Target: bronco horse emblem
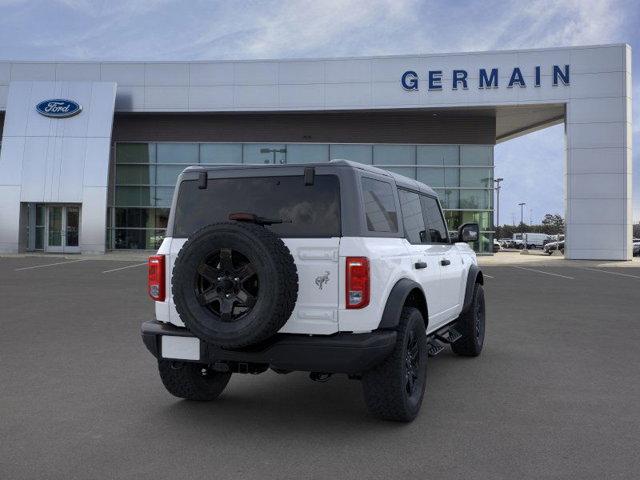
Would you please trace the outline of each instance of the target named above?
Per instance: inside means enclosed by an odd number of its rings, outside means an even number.
[[[329,282],[329,276],[330,272],[329,271],[325,271],[325,273],[316,277],[315,282],[315,283],[321,291],[322,290],[324,285],[325,284]]]

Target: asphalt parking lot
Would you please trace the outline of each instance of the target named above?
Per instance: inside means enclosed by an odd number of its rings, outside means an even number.
[[[566,479],[639,478],[640,472],[640,268],[509,265],[485,267],[488,316],[485,350],[480,358],[463,360],[446,351],[429,362],[427,391],[421,415],[410,425],[382,422],[367,416],[359,382],[336,376],[323,385],[309,381],[306,374],[277,375],[271,371],[258,376],[235,375],[220,400],[210,403],[192,403],[172,398],[161,385],[154,361],[139,340],[139,324],[153,315],[152,305],[145,292],[146,272],[140,261],[110,261],[32,257],[0,258],[0,479],[68,479],[317,478]]]

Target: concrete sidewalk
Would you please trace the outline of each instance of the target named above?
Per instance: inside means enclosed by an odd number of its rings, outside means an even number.
[[[149,256],[155,254],[156,250],[124,250],[120,251],[110,251],[103,254],[56,254],[50,253],[34,252],[14,254],[0,254],[0,258],[41,258],[56,259],[79,260],[79,259],[88,260],[123,261],[141,262],[146,261]]]
[[[540,250],[532,250],[527,254],[523,254],[519,251],[501,251],[491,256],[478,256],[478,261],[481,266],[500,266],[519,265],[524,264],[529,265],[550,266],[554,267],[581,266],[596,267],[619,268],[640,268],[640,257],[634,257],[632,261],[610,261],[588,260],[567,260],[561,255],[549,255],[545,254]]]

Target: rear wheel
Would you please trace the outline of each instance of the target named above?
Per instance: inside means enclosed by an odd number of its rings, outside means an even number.
[[[459,355],[466,356],[478,356],[481,352],[483,347],[485,331],[485,307],[484,292],[481,284],[475,283],[472,302],[469,308],[465,313],[461,315],[456,324],[456,329],[461,333],[462,337],[451,345],[453,352]]]
[[[365,401],[371,414],[382,419],[405,422],[412,421],[418,414],[422,403],[426,382],[427,342],[424,320],[419,310],[412,308],[404,308],[401,315],[395,348],[391,355],[379,365],[363,374],[362,381]]]
[[[158,364],[161,379],[168,392],[177,397],[197,401],[208,401],[213,400],[219,396],[225,388],[232,374],[213,371],[204,364],[171,361],[169,360],[160,360]]]

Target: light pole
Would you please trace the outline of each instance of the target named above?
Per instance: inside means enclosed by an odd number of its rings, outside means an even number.
[[[496,187],[495,188],[497,197],[496,208],[496,226],[500,226],[499,218],[500,198],[500,191],[501,187],[500,183],[505,179],[501,178],[497,178],[493,180],[495,181]]]
[[[526,204],[526,202],[522,202],[518,204],[520,206],[521,210],[521,227],[524,224],[523,219],[523,208]]]
[[[273,163],[275,166],[276,162],[276,154],[279,153],[284,153],[286,156],[287,149],[285,148],[279,149],[261,148],[259,153],[273,153]],[[283,161],[282,159],[280,163],[284,163],[284,159]],[[269,161],[265,161],[266,164]]]
[[[521,230],[523,245],[523,252],[527,251],[528,254],[527,247],[527,240],[525,237],[524,228],[523,215],[524,207],[526,204],[526,202],[522,202],[518,204],[520,206],[521,210]]]

